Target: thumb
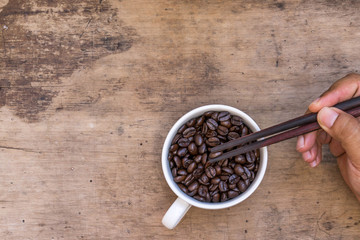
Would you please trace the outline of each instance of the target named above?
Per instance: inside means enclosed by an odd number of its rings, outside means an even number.
[[[336,108],[329,107],[325,107],[320,110],[318,114],[317,119],[321,127],[332,137],[339,142],[346,152],[350,160],[354,166],[358,169],[360,169],[360,124],[359,120],[352,116]]]

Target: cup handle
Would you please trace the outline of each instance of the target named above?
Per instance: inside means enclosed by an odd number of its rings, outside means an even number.
[[[185,215],[188,210],[190,209],[191,205],[185,201],[178,197],[170,207],[164,216],[162,220],[163,225],[169,229],[172,229],[176,227],[176,226],[181,220]]]

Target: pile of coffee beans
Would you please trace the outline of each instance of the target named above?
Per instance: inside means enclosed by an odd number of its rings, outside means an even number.
[[[251,130],[246,126],[241,118],[226,112],[209,111],[198,117],[190,120],[185,124],[179,128],[177,133],[173,139],[169,150],[169,154],[168,158],[173,178],[181,190],[191,197],[203,202],[223,202],[232,199],[245,192],[254,179],[258,170],[260,159],[260,153],[258,149],[247,153],[213,163],[208,162],[208,159],[217,157],[224,152],[209,153],[211,148],[229,141],[251,133]]]

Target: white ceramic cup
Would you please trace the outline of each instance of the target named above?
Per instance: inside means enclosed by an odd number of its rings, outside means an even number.
[[[265,147],[260,149],[260,165],[258,171],[254,180],[246,191],[235,198],[224,202],[214,203],[201,202],[185,194],[177,185],[174,181],[171,172],[168,159],[169,150],[172,140],[181,126],[191,119],[199,116],[208,111],[227,111],[242,118],[245,124],[254,132],[260,130],[260,129],[253,119],[243,112],[235,108],[224,105],[207,105],[195,109],[182,116],[173,126],[169,132],[164,143],[162,151],[162,167],[165,178],[168,184],[172,190],[178,197],[165,214],[162,220],[163,225],[172,230],[179,223],[191,206],[195,206],[200,208],[213,210],[227,208],[231,207],[245,200],[256,190],[263,178],[266,170],[268,158],[267,148]]]

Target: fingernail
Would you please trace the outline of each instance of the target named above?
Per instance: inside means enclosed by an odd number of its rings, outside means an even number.
[[[319,100],[320,102],[320,97],[316,99],[310,104],[318,104]]]
[[[303,155],[304,160],[306,161],[310,159],[311,159],[311,155],[310,151],[306,151],[308,152],[304,152]]]
[[[317,163],[316,160],[310,163],[311,168],[312,167],[316,167]]]
[[[339,114],[331,108],[327,107],[323,107],[325,108],[321,109],[318,115],[318,116],[320,123],[328,128],[331,128],[336,120],[338,118]]]
[[[297,149],[302,149],[304,146],[304,136],[300,135],[297,140]]]

